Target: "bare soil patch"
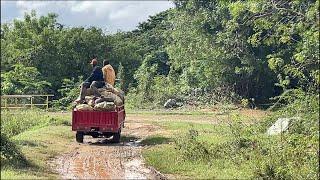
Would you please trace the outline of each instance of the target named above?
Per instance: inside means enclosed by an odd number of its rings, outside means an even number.
[[[147,167],[144,163],[143,157],[141,156],[141,152],[144,147],[140,146],[139,142],[144,138],[151,135],[158,134],[161,128],[152,124],[137,122],[127,122],[122,134],[125,140],[120,143],[116,144],[111,143],[110,140],[103,138],[93,138],[89,136],[85,136],[84,143],[80,144],[75,142],[69,145],[70,151],[69,153],[63,154],[55,158],[50,162],[50,166],[58,173],[62,179],[166,179],[166,177],[151,167]]]
[[[164,175],[158,172],[154,168],[145,166],[141,152],[145,147],[141,146],[139,142],[149,136],[158,135],[165,135],[171,133],[152,123],[156,121],[174,121],[198,123],[208,123],[213,124],[222,123],[228,121],[228,116],[224,114],[208,113],[193,115],[195,114],[149,114],[129,113],[126,118],[125,127],[122,131],[122,141],[118,144],[113,144],[104,138],[94,138],[86,136],[83,144],[81,144],[74,142],[69,145],[69,153],[63,154],[53,159],[50,163],[51,167],[58,173],[62,179],[160,179],[175,178],[175,176],[169,175]],[[252,118],[252,123],[265,115],[265,112],[253,110],[240,110],[239,113]]]

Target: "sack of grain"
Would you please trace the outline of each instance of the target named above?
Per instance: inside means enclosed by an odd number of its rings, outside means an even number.
[[[114,89],[118,92],[117,95],[118,96],[120,97],[124,105],[124,98],[125,94],[124,91],[120,90],[121,89],[117,90],[116,88]]]
[[[93,111],[93,109],[90,105],[86,104],[79,104],[76,106],[76,110],[81,111]]]
[[[98,90],[101,96],[99,100],[97,99],[95,103],[96,104],[105,101],[110,102],[114,102],[115,104],[115,105],[119,106],[123,105],[124,99],[124,92],[120,90],[115,89],[112,85],[107,85],[103,88],[99,88]]]
[[[88,96],[92,96],[94,94],[92,89],[91,88],[87,88],[85,93],[87,97]]]
[[[104,101],[104,102],[99,103],[94,106],[94,110],[99,111],[111,111],[115,110],[115,104],[112,102],[108,102]]]
[[[123,102],[119,96],[115,96],[115,98],[114,103],[118,106],[122,106],[123,104]]]
[[[95,97],[93,96],[85,96],[85,102],[92,107],[94,107],[95,103]]]
[[[114,102],[114,99],[110,97],[106,97],[103,96],[99,97],[99,98],[95,100],[95,104],[97,104],[105,101],[106,102]]]

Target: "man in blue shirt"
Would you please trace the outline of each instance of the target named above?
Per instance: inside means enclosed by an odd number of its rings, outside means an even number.
[[[92,65],[93,69],[91,75],[82,83],[79,97],[76,101],[76,103],[82,103],[84,102],[87,88],[89,88],[89,86],[92,90],[93,88],[94,96],[99,96],[97,89],[98,88],[102,88],[105,84],[101,67],[97,65],[98,63],[98,62],[95,57],[94,59],[92,59],[90,64]]]

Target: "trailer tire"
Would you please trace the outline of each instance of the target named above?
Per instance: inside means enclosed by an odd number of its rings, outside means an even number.
[[[119,132],[118,132],[113,135],[112,142],[115,143],[119,143],[120,141],[121,133],[120,129]]]
[[[77,132],[76,135],[76,141],[79,143],[83,143],[84,135],[84,133],[82,132]]]

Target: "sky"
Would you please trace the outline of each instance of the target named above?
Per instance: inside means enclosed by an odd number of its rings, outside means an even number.
[[[94,26],[99,27],[107,33],[114,33],[119,30],[124,31],[129,31],[135,29],[139,22],[147,20],[150,15],[154,15],[160,12],[168,9],[174,7],[173,3],[166,0],[160,1],[5,1],[1,0],[1,23],[6,23],[11,22],[15,19],[22,19],[25,12],[30,12],[35,9],[38,15],[45,15],[48,13],[53,12],[58,14],[58,22],[68,27],[76,27],[80,26],[87,27]]]

